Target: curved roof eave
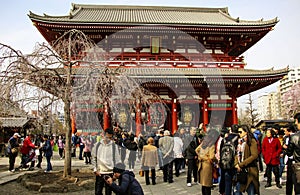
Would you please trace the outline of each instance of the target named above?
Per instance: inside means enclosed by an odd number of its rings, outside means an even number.
[[[228,8],[200,8],[178,7],[166,7],[144,6],[120,6],[98,5],[91,5],[73,4],[69,14],[64,16],[52,16],[44,14],[43,16],[30,12],[28,15],[31,20],[42,22],[64,24],[109,24],[120,25],[122,24],[131,25],[187,25],[191,26],[195,25],[199,26],[204,25],[204,26],[209,25],[225,27],[240,27],[244,26],[246,27],[274,26],[279,20],[276,18],[264,21],[263,20],[249,21],[231,17],[228,12]],[[155,11],[155,15],[164,14],[164,11],[170,11],[170,8],[172,12],[168,13],[168,19],[164,19],[160,21],[147,18],[141,19],[138,17],[131,17],[139,14],[134,11],[148,10]],[[110,14],[115,16],[107,16],[104,12],[109,8]],[[185,18],[180,14],[184,13],[187,18]],[[153,13],[147,13],[154,18]],[[129,11],[124,14],[123,10]],[[193,14],[201,14],[199,15],[192,16]],[[214,19],[216,15],[218,19]],[[97,16],[102,15],[101,18]],[[98,12],[94,11],[98,9]],[[215,15],[208,15],[213,14]]]

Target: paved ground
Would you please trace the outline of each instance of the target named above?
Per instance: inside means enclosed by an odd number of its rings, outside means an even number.
[[[173,195],[178,194],[201,195],[201,186],[197,184],[190,187],[186,187],[186,173],[182,173],[179,177],[174,177],[174,183],[171,184],[162,182],[162,171],[157,171],[157,185],[145,185],[145,180],[138,175],[139,166],[138,162],[134,171],[136,175],[136,177],[140,182],[143,188],[146,195]],[[23,171],[18,173],[11,173],[7,171],[8,167],[8,157],[0,157],[0,192],[2,187],[4,187],[6,183],[16,180],[20,175],[25,173],[27,171]],[[285,184],[281,190],[276,187],[274,181],[272,187],[265,189],[264,186],[267,183],[263,181],[263,173],[261,173],[260,176],[261,185],[260,190],[261,195],[275,195],[285,194]],[[63,168],[64,160],[60,160],[56,152],[52,161],[53,169],[56,170],[62,170]],[[72,163],[72,167],[80,168],[81,167],[87,167],[84,162],[77,159],[73,158]],[[220,193],[218,193],[218,188],[217,186],[213,188],[212,195],[216,195]],[[82,195],[89,194],[93,194],[93,190],[80,193]],[[16,166],[20,164],[20,158],[17,158]],[[43,161],[42,166],[46,167],[45,161]],[[286,174],[284,171],[284,177]]]

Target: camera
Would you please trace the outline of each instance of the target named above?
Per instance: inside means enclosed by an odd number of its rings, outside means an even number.
[[[110,176],[109,175],[105,175],[104,178],[106,180],[110,178]]]

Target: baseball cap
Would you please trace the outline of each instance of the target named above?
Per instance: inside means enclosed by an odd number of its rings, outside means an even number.
[[[14,133],[13,137],[14,136],[21,137],[19,133]]]

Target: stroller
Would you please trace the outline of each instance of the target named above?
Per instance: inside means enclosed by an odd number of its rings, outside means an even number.
[[[31,149],[28,155],[26,155],[22,154],[22,156],[21,165],[16,169],[19,170],[33,170],[34,168],[34,166],[36,158],[35,150],[33,149]],[[29,162],[31,163],[30,166],[26,164],[30,163]]]

